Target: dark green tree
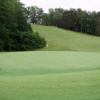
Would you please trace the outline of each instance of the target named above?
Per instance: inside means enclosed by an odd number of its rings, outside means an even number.
[[[42,23],[43,9],[41,8],[36,7],[38,6],[30,6],[32,7],[27,7],[26,11],[27,9],[27,15],[31,20],[32,24],[33,23],[41,24]]]
[[[30,24],[27,23],[27,19],[25,11],[25,8],[23,4],[21,4],[19,0],[0,0],[0,51],[15,51],[32,50],[37,49],[41,47],[41,48],[45,46],[46,44],[46,43],[45,39],[39,36],[39,34],[37,37],[37,33],[33,33],[31,28]],[[38,37],[38,41],[37,39]],[[40,46],[41,45],[43,46]]]

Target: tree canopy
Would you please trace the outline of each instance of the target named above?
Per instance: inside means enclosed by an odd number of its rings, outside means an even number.
[[[93,35],[97,35],[100,36],[100,12],[96,12],[94,11],[92,12],[88,11],[84,11],[79,8],[80,9],[74,9],[72,8],[68,10],[62,8],[58,8],[52,9],[54,8],[49,9],[49,12],[48,13],[44,13],[42,8],[39,8],[35,6],[31,6],[33,7],[28,7],[28,9],[27,7],[28,15],[30,15],[32,20],[31,21],[32,23],[36,23],[46,25],[50,25],[60,27],[66,29],[75,31],[79,32],[86,33]],[[41,23],[39,23],[40,21],[41,19]],[[39,13],[40,12],[42,13]]]
[[[19,51],[28,50],[32,50],[44,47],[46,44],[46,42],[44,38],[40,37],[38,33],[33,33],[31,28],[30,24],[27,23],[27,19],[25,11],[25,8],[23,4],[18,0],[0,0],[0,51]]]
[[[55,9],[51,9],[50,8],[49,13],[44,14],[43,19],[43,24],[47,25],[51,25],[56,26],[67,29],[80,32],[86,33],[94,35],[96,35],[100,36],[100,12],[96,12],[84,11],[80,9],[75,9],[65,10],[61,8],[57,8]]]

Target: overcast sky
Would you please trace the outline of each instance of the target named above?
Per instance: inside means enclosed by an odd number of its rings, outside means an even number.
[[[49,8],[56,8],[60,7],[65,9],[74,8],[80,8],[84,10],[93,11],[100,11],[100,0],[19,0],[27,6],[37,6],[43,8],[44,11],[47,12]]]

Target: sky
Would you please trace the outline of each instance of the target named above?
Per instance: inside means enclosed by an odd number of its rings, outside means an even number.
[[[51,8],[60,8],[58,7],[66,9],[75,8],[80,8],[84,10],[91,11],[100,11],[100,0],[19,0],[27,6],[39,6],[37,7],[43,8],[44,12],[48,12],[48,9]]]

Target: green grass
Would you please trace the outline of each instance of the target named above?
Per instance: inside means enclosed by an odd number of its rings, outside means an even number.
[[[100,47],[100,38],[98,37],[90,36],[85,34],[77,33],[70,31],[63,30],[56,27],[43,26],[39,25],[33,25],[33,29],[38,32],[44,37],[45,37],[49,46],[44,48],[39,51],[29,52],[22,52],[0,53],[0,100],[100,100]]]
[[[43,50],[47,50],[51,51],[49,50],[60,51],[60,50],[67,51],[65,50],[70,51],[83,51],[100,52],[100,37],[92,36],[89,35],[76,32],[65,30],[55,27],[46,26],[38,25],[33,25],[33,30],[37,31],[44,37],[45,37],[48,43],[49,47],[47,48],[41,49]]]
[[[0,100],[100,100],[100,62],[99,57],[100,59],[100,54],[98,53],[75,52],[51,51],[36,51],[34,52],[22,52],[4,53],[0,53]]]

